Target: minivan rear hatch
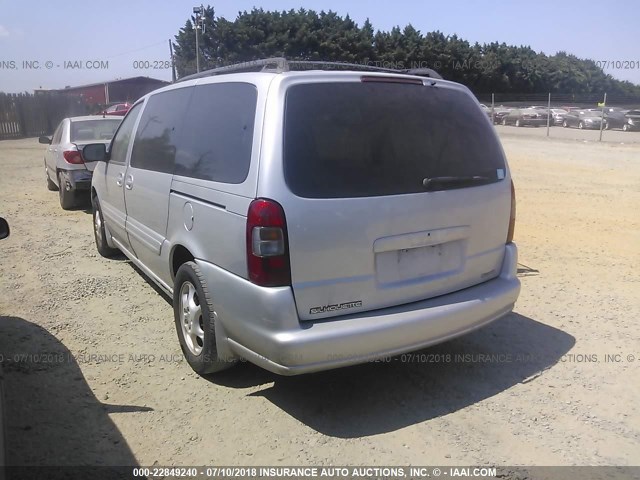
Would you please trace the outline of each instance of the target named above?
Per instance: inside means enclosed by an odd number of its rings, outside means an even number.
[[[287,192],[281,199],[287,222],[292,286],[300,320],[314,320],[417,301],[469,287],[497,276],[502,262],[510,215],[511,187],[503,152],[492,126],[468,91],[458,85],[432,81],[404,83],[373,77],[375,81],[304,83],[288,86],[284,114],[283,169]]]

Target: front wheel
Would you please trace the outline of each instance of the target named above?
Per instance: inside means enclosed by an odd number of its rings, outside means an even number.
[[[107,258],[113,257],[118,251],[117,249],[109,247],[106,236],[106,231],[104,223],[104,219],[97,196],[92,199],[93,211],[94,238],[97,250],[100,255]]]
[[[566,121],[563,121],[562,125],[564,128],[568,128],[569,125],[568,124]]]
[[[521,123],[519,119],[517,119],[515,123],[516,128],[517,127],[521,127]]]
[[[622,129],[624,132],[628,132],[630,129],[628,124],[624,124]]]
[[[195,372],[201,375],[222,371],[234,365],[235,361],[225,361],[218,356],[215,331],[216,313],[203,276],[199,268],[195,262],[185,262],[178,270],[175,277],[173,298],[174,316],[177,333],[182,351],[188,363]]]
[[[506,118],[503,118],[502,121],[502,125],[505,126],[507,125],[507,121]]]
[[[579,122],[578,127],[580,129],[584,129],[584,125],[583,122]]]

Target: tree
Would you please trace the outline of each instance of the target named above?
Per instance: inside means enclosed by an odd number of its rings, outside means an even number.
[[[283,56],[289,59],[361,63],[392,68],[432,68],[440,72],[445,78],[463,83],[477,93],[545,93],[600,94],[604,92],[632,97],[640,100],[640,86],[617,80],[606,74],[594,61],[581,59],[562,51],[550,56],[535,51],[528,46],[515,46],[497,42],[481,45],[477,43],[473,45],[456,35],[447,36],[442,32],[434,31],[423,34],[409,23],[403,28],[397,26],[388,31],[376,31],[368,19],[360,26],[347,15],[343,17],[332,11],[297,10],[281,11],[266,11],[260,8],[240,12],[233,21],[215,16],[214,7],[206,7],[205,12],[205,31],[200,33],[200,61],[202,69],[265,58]],[[190,17],[175,37],[175,60],[179,76],[185,76],[196,71],[194,17]]]

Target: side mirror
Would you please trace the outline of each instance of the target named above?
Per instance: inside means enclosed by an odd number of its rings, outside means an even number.
[[[0,217],[0,239],[3,239],[8,237],[10,233],[10,229],[8,223],[4,218]]]
[[[108,156],[105,144],[101,143],[97,143],[93,144],[89,144],[84,147],[82,151],[82,155],[86,163],[87,162],[93,162],[108,161]]]
[[[52,140],[52,138],[45,136],[40,136],[39,139],[39,143],[42,144],[51,144]]]

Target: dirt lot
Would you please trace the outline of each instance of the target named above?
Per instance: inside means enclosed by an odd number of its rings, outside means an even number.
[[[181,360],[170,304],[125,259],[105,260],[94,249],[90,214],[82,210],[62,212],[56,194],[45,189],[41,146],[34,139],[0,142],[0,214],[10,221],[13,235],[0,243],[0,349],[4,366],[9,464],[272,465],[330,464],[337,465],[444,465],[477,464],[514,465],[637,464],[640,457],[640,346],[638,324],[640,312],[640,146],[558,141],[508,135],[502,138],[514,175],[518,200],[516,239],[520,249],[522,293],[514,314],[468,336],[425,351],[414,361],[394,360],[301,377],[281,378],[245,363],[215,378],[200,378]]]

